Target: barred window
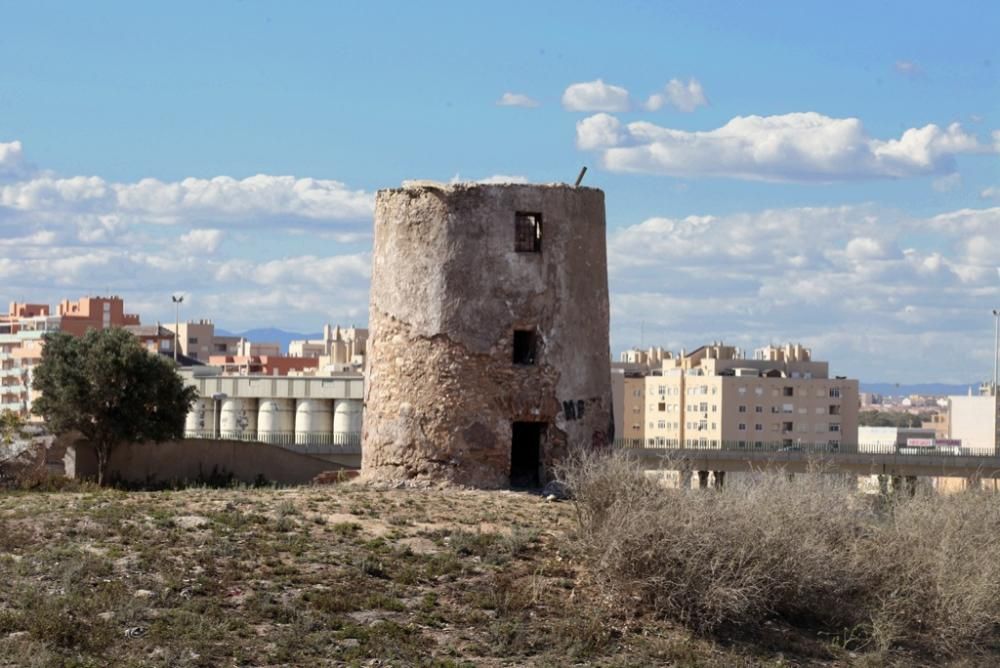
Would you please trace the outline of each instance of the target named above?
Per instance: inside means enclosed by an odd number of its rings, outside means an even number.
[[[515,215],[515,252],[538,253],[541,249],[542,217],[540,213],[535,213],[517,212]]]

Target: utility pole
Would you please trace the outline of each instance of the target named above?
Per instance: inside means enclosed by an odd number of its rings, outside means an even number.
[[[178,358],[179,324],[179,308],[184,299],[183,295],[178,296],[172,295],[171,297],[172,301],[175,305],[175,323],[174,338],[173,353],[175,364],[177,363]]]
[[[998,384],[998,364],[1000,364],[1000,309],[993,309],[992,312],[995,318],[995,338],[994,361],[994,367],[992,385],[992,391],[994,398],[998,394],[997,390]]]

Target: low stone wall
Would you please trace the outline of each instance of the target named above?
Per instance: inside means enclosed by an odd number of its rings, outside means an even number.
[[[282,484],[305,484],[323,472],[350,468],[341,464],[257,442],[222,441],[202,439],[186,439],[161,443],[123,444],[113,452],[109,466],[108,480],[135,484],[160,484],[228,479],[248,483],[265,481]],[[97,465],[95,453],[84,441],[66,448],[66,475],[80,479],[97,478]]]

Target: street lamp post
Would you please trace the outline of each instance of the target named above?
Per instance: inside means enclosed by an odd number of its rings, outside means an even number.
[[[995,318],[995,338],[994,361],[994,366],[992,386],[993,395],[997,397],[998,371],[998,363],[1000,363],[1000,309],[993,309],[992,312]]]
[[[172,301],[175,305],[175,323],[174,338],[173,353],[175,364],[177,363],[178,358],[179,324],[179,308],[184,299],[183,295],[178,296],[173,294],[171,297]]]

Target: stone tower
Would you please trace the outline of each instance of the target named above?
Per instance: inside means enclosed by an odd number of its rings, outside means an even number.
[[[561,185],[491,185],[417,182],[377,193],[362,466],[363,477],[376,481],[437,481],[489,488],[538,485],[551,478],[552,465],[574,448],[604,447],[609,439],[611,401],[607,273],[604,196],[599,189]]]

